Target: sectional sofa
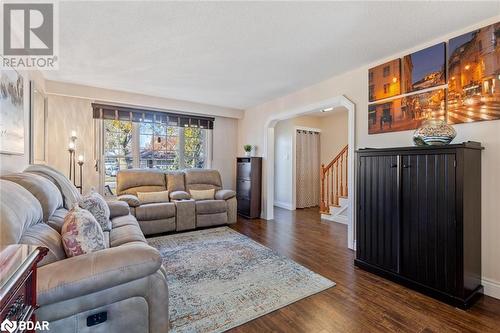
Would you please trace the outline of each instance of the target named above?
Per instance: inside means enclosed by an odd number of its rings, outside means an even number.
[[[120,171],[117,175],[117,190],[118,200],[127,202],[132,213],[137,219],[142,232],[146,235],[168,232],[189,230],[197,228],[236,223],[237,217],[237,207],[236,192],[223,189],[220,173],[216,170],[206,169],[189,169],[182,171],[164,171],[153,169],[132,169]],[[139,192],[161,192],[168,191],[169,196],[168,201],[152,203],[142,203],[137,196]],[[214,198],[209,200],[192,200],[190,190],[211,190],[214,189]]]
[[[67,179],[65,184],[40,173],[24,172],[5,176],[0,179],[0,246],[22,243],[47,247],[49,251],[45,258],[38,264],[37,279],[37,300],[40,307],[36,310],[37,320],[50,322],[50,332],[168,332],[169,321],[167,280],[160,255],[157,250],[148,245],[135,217],[129,213],[129,208],[126,203],[118,201],[109,203],[112,229],[104,232],[107,249],[68,258],[62,245],[60,233],[64,218],[68,211],[67,198],[61,188],[77,191]],[[109,315],[106,321],[96,326],[88,327],[86,321],[90,315],[105,312]],[[56,176],[56,170],[50,170]],[[64,175],[60,175],[59,179],[64,179]]]

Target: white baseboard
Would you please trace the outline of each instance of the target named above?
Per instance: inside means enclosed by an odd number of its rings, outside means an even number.
[[[275,201],[274,204],[274,206],[285,209],[290,210],[294,210],[293,206],[291,205],[293,204],[283,202]]]
[[[485,278],[482,279],[482,284],[484,288],[484,294],[494,298],[500,299],[500,282]]]

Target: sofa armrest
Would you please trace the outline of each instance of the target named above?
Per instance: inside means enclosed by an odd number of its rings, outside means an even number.
[[[125,216],[131,213],[130,212],[129,206],[126,202],[122,201],[108,201],[108,206],[110,210],[110,219],[121,216]]]
[[[136,207],[141,205],[140,201],[137,196],[130,194],[125,194],[117,197],[118,200],[126,202],[130,207]]]
[[[159,270],[161,266],[161,257],[157,250],[143,243],[130,244],[98,251],[91,253],[65,259],[40,267],[37,272],[38,302],[41,305],[51,304],[107,289],[122,284],[148,276]]]
[[[191,198],[191,195],[188,193],[184,191],[174,191],[169,194],[171,200],[187,200]]]
[[[218,200],[227,200],[236,196],[236,192],[232,190],[220,190],[215,193],[215,199]]]

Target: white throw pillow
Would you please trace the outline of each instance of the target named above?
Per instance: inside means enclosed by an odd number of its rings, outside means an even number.
[[[212,189],[208,190],[191,190],[189,191],[192,199],[197,200],[195,201],[202,200],[214,200],[215,194],[215,189]]]
[[[101,227],[103,231],[107,231],[111,230],[110,211],[109,207],[107,203],[103,197],[92,189],[90,193],[85,196],[80,200],[79,205],[82,208],[89,211],[94,217],[97,221]]]
[[[75,205],[73,209],[68,212],[64,219],[64,223],[61,230],[62,243],[67,256],[72,257],[93,252],[107,248],[106,247],[104,234],[99,224],[89,211],[82,209]]]
[[[169,202],[169,191],[161,191],[157,192],[137,192],[137,196],[141,204],[156,203],[160,203]]]

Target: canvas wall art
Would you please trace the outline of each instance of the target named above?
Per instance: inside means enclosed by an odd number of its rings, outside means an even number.
[[[0,76],[0,153],[11,154],[24,154],[24,85],[22,76],[17,73],[14,69],[0,69]]]
[[[369,105],[368,120],[369,124],[368,129],[369,134],[375,134],[398,131],[411,130],[418,128],[424,120],[431,118],[445,119],[446,114],[445,99],[445,89],[438,89],[412,95],[406,97],[398,98],[383,102]]]
[[[402,68],[402,73],[403,93],[409,93],[420,90],[435,87],[446,84],[446,55],[445,57],[446,44],[443,42],[403,57]]]
[[[371,102],[396,96],[401,93],[401,59],[398,58],[381,65],[369,69],[369,101]]]
[[[448,102],[448,123],[452,124],[477,121],[500,119],[500,22],[465,34],[449,40],[448,47],[448,73],[449,77],[448,82],[449,89]]]

